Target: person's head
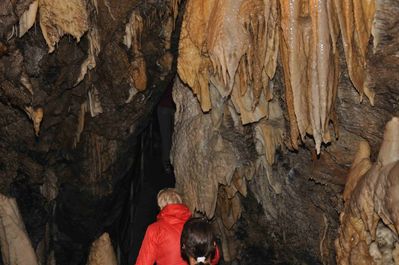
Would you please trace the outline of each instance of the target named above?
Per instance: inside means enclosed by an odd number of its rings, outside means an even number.
[[[158,206],[160,207],[161,211],[166,205],[171,204],[178,204],[182,203],[182,199],[178,192],[175,189],[171,188],[165,188],[158,192],[157,198]]]
[[[191,218],[184,225],[181,237],[181,252],[184,259],[191,265],[195,265],[210,264],[211,259],[215,256],[216,247],[215,238],[210,223],[206,219],[202,218]]]

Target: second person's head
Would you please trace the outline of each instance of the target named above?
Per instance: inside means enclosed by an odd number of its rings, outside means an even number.
[[[181,239],[181,249],[182,255],[190,265],[201,265],[210,264],[211,259],[215,256],[216,247],[215,238],[210,223],[203,218],[190,218],[185,224],[182,232]]]

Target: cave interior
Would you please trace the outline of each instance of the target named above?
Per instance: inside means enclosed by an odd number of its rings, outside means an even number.
[[[399,2],[395,0],[67,0],[0,0],[0,265],[131,265],[135,263],[147,226],[157,219],[156,194],[163,188],[176,187],[190,210],[211,220],[222,256],[221,264],[280,264],[399,265]],[[161,124],[157,110],[167,91],[172,91],[174,106],[170,158],[171,168],[165,168]]]

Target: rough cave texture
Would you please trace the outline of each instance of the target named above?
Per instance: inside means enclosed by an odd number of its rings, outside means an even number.
[[[359,148],[352,165],[344,193],[345,207],[340,217],[341,226],[339,232],[339,237],[336,241],[337,257],[338,264],[398,264],[399,245],[398,240],[399,222],[398,218],[399,210],[399,195],[398,191],[399,187],[399,137],[398,133],[399,127],[399,118],[396,117],[387,123],[385,130],[383,142],[381,146],[377,160],[374,164],[371,164],[370,157],[370,148],[366,142],[361,142]]]
[[[176,184],[190,208],[213,218],[225,263],[250,264],[399,264],[397,194],[399,194],[397,162],[397,118],[391,121],[384,136],[385,124],[395,116],[399,116],[399,4],[394,0],[325,0],[188,0],[184,1],[136,0],[54,0],[2,0],[0,4],[0,184],[1,265],[22,264],[14,252],[15,244],[22,244],[31,258],[30,264],[132,264],[132,253],[132,206],[136,203],[143,152],[140,137],[150,120],[153,110],[167,86],[173,83],[176,108],[175,127],[171,159],[175,170]]]
[[[302,1],[298,0],[276,1],[193,1],[188,1],[183,20],[178,59],[178,73],[181,81],[176,81],[174,95],[177,106],[174,145],[172,153],[177,186],[184,194],[191,209],[203,212],[209,217],[215,217],[225,260],[246,264],[284,263],[297,264],[328,264],[343,263],[344,258],[336,257],[336,252],[351,253],[352,246],[333,245],[339,228],[344,232],[349,222],[339,222],[339,213],[344,210],[342,196],[346,182],[353,186],[351,167],[359,142],[366,141],[371,146],[370,155],[375,160],[382,141],[385,124],[394,116],[399,115],[397,75],[399,64],[397,53],[399,46],[397,27],[397,1]],[[387,237],[397,238],[398,231],[390,227],[391,234],[387,233]],[[364,173],[368,170],[368,164],[361,164],[359,170]],[[352,259],[350,264],[369,264],[360,262]],[[396,239],[390,242],[392,250]],[[396,185],[393,190],[399,193]],[[393,173],[396,180],[399,176]]]
[[[131,186],[136,182],[140,155],[138,136],[146,125],[154,107],[173,76],[176,45],[171,44],[172,34],[178,12],[176,1],[87,1],[83,0],[65,1],[5,1],[0,2],[0,192],[15,198],[32,245],[40,264],[86,264],[91,243],[106,231],[110,232],[114,247],[118,248],[121,264],[127,264],[125,257],[129,255],[131,241],[128,231],[119,231],[126,221],[121,219],[121,215],[127,215]],[[2,244],[3,264],[24,264],[6,258],[7,254]],[[89,264],[100,264],[90,259]]]

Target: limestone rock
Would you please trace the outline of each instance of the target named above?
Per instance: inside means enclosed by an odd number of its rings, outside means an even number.
[[[110,238],[108,234],[109,233],[103,233],[97,240],[93,242],[91,247],[90,252],[88,259],[87,265],[118,265],[114,250],[112,246]]]
[[[31,242],[27,233],[16,202],[15,199],[7,197],[0,193],[0,238],[2,258],[5,265],[38,265],[36,255],[32,247]]]
[[[337,241],[336,239],[337,261],[340,264],[394,264],[394,255],[393,251],[395,244],[398,240],[399,222],[399,151],[398,147],[399,137],[398,133],[399,127],[399,118],[395,117],[385,126],[384,139],[379,154],[377,162],[372,165],[369,170],[360,177],[352,171],[358,171],[357,166],[352,167],[349,175],[357,179],[356,181],[348,180],[352,194],[345,193],[349,199],[345,204],[344,210],[341,214],[340,219],[341,224]],[[357,182],[354,188],[351,186]],[[359,162],[358,157],[354,160]],[[366,163],[365,168],[369,167]]]

